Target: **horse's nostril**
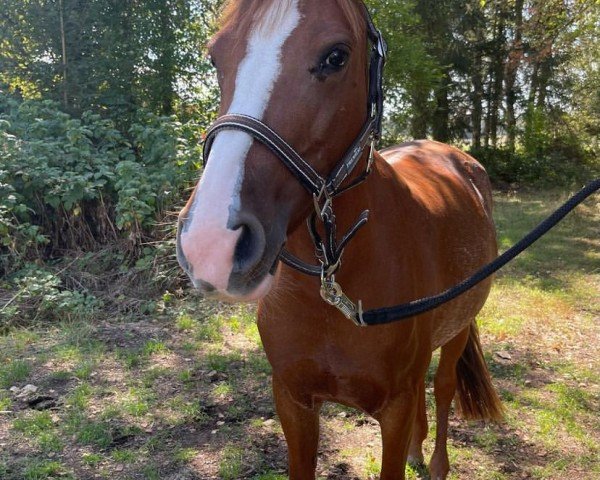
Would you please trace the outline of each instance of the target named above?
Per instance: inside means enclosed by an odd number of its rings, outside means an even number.
[[[236,229],[241,229],[241,234],[236,245],[234,256],[234,271],[241,274],[245,274],[251,271],[258,263],[261,259],[263,255],[265,247],[265,238],[262,226],[258,220],[254,218],[245,218],[243,222],[240,222]]]
[[[244,264],[248,262],[249,259],[251,259],[253,251],[253,238],[251,230],[247,225],[241,226],[242,232],[237,244],[234,255],[235,262],[236,268],[243,269]]]

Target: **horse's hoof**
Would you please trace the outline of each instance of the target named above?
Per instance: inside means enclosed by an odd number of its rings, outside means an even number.
[[[415,473],[421,478],[428,478],[427,475],[428,471],[423,457],[421,453],[421,455],[409,455],[407,461],[408,464]]]
[[[418,455],[412,455],[412,454],[408,456],[407,461],[410,466],[416,468],[425,466],[424,456],[422,454]]]

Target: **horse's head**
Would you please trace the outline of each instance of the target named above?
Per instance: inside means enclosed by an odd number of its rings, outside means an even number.
[[[209,52],[217,71],[221,94],[220,114],[244,114],[260,120],[277,132],[321,175],[326,177],[359,133],[367,116],[367,98],[368,82],[366,23],[361,5],[353,0],[231,0],[225,12],[222,27],[209,44]],[[204,174],[179,218],[178,255],[181,264],[200,290],[233,300],[254,300],[264,297],[270,290],[278,257],[287,235],[308,216],[312,203],[310,195],[271,150],[245,132],[225,129],[214,137]]]

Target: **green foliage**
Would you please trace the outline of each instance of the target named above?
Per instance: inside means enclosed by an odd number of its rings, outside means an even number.
[[[284,475],[276,473],[270,472],[266,472],[268,473],[263,473],[258,475],[253,479],[255,480],[285,480],[289,478]]]
[[[219,468],[219,475],[222,480],[233,480],[239,478],[242,472],[243,462],[245,452],[238,447],[228,446],[223,451],[223,456]]]
[[[64,289],[60,278],[51,272],[33,264],[27,264],[12,277],[8,285],[17,292],[12,297],[15,301],[11,304],[5,303],[0,309],[0,324],[10,325],[11,319],[24,312],[31,312],[31,320],[35,320],[39,316],[43,316],[50,321],[77,320],[86,319],[93,315],[95,311],[102,306],[102,302],[86,291]]]
[[[117,164],[115,189],[118,193],[117,212],[117,228],[130,230],[140,234],[143,228],[151,227],[153,220],[179,199],[178,195],[183,185],[197,175],[201,153],[198,135],[199,127],[192,123],[183,125],[174,118],[162,118],[148,112],[142,112],[129,131],[129,135],[132,140],[133,149],[126,152],[121,161]]]
[[[37,460],[29,463],[23,472],[23,478],[26,480],[41,480],[50,479],[58,477],[68,479],[75,478],[70,474],[68,473],[62,464],[56,461],[39,461]]]
[[[522,183],[544,187],[550,187],[560,185],[568,186],[572,184],[583,183],[588,179],[597,176],[600,171],[600,163],[591,150],[587,151],[577,136],[567,128],[557,126],[567,124],[555,118],[552,114],[531,105],[525,116],[525,129],[522,136],[522,142],[514,151],[507,147],[473,149],[469,152],[485,166],[493,182],[498,184],[509,183]],[[554,115],[563,116],[555,111]]]
[[[34,437],[38,436],[47,431],[53,428],[53,423],[49,412],[34,412],[31,416],[23,418],[16,419],[13,424],[13,428],[17,431],[24,433],[26,435]]]
[[[46,98],[60,102],[65,111],[78,115],[87,110],[110,115],[119,125],[125,128],[130,125],[139,108],[144,107],[160,115],[171,115],[178,103],[178,89],[192,90],[207,67],[207,62],[198,46],[204,43],[210,27],[208,20],[215,12],[221,2],[217,0],[150,0],[143,2],[115,2],[104,0],[83,3],[77,0],[62,0],[58,2],[43,0],[22,1],[0,0],[0,10],[4,13],[0,19],[0,84],[5,83],[11,92],[17,92],[28,98]]]
[[[124,240],[128,254],[121,256],[121,262],[136,260],[139,271],[152,269],[157,256],[171,256],[175,245],[170,242],[142,248],[142,243],[157,235],[156,224],[174,205],[179,203],[186,188],[198,175],[200,152],[200,126],[192,121],[182,124],[172,117],[160,117],[147,111],[139,111],[134,122],[126,133],[119,131],[114,123],[88,111],[76,119],[60,111],[59,105],[50,101],[29,100],[21,101],[0,92],[0,151],[2,158],[0,169],[0,270],[5,291],[13,293],[5,298],[0,295],[0,320],[8,321],[20,313],[20,305],[25,301],[32,301],[33,319],[42,314],[56,319],[88,317],[100,304],[87,289],[66,284],[64,278],[39,264],[39,260],[50,258],[65,250],[92,250]],[[164,276],[157,276],[158,281],[164,280]]]
[[[427,121],[431,107],[429,95],[438,83],[441,76],[440,62],[427,52],[427,44],[421,20],[415,11],[417,1],[398,2],[386,0],[372,0],[369,4],[378,27],[382,32],[388,46],[388,56],[385,72],[385,87],[388,104],[384,135],[384,143],[389,144],[396,143],[408,137],[408,132],[413,135],[422,136],[415,132],[416,125]]]
[[[72,248],[115,240],[118,235],[136,239],[175,201],[185,182],[196,176],[198,152],[198,126],[191,123],[184,125],[171,118],[162,118],[148,112],[139,111],[136,121],[126,134],[118,131],[113,123],[87,111],[79,120],[61,112],[58,105],[49,101],[17,101],[3,94],[0,98],[0,148],[4,155],[3,167],[0,173],[0,241],[9,253],[26,257],[31,247],[39,247],[52,238],[52,248]]]

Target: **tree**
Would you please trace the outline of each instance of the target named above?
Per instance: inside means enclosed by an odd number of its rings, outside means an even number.
[[[412,1],[400,2],[389,0],[377,0],[370,3],[378,26],[382,31],[389,47],[385,76],[386,96],[393,107],[390,113],[394,132],[391,141],[396,141],[409,133],[412,138],[426,138],[432,115],[431,94],[441,77],[441,68],[436,59],[429,54],[426,48],[426,36],[423,30],[421,21],[415,10],[415,5]]]

